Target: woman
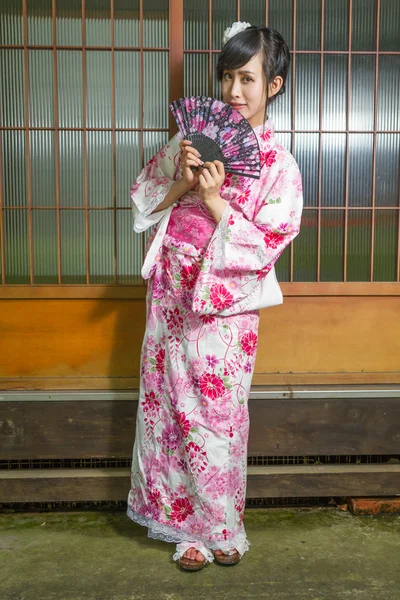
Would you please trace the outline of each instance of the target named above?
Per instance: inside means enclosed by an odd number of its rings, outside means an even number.
[[[158,221],[158,226],[149,240],[142,275],[148,280],[146,329],[141,353],[141,381],[127,514],[133,520],[147,527],[149,537],[177,543],[174,559],[185,569],[198,570],[214,559],[223,564],[236,564],[249,547],[243,523],[246,490],[248,434],[249,430],[248,399],[256,356],[259,308],[282,303],[282,295],[274,273],[274,264],[284,249],[299,232],[302,204],[301,176],[293,156],[275,140],[272,121],[267,118],[268,105],[284,92],[290,57],[287,46],[278,31],[236,22],[225,34],[226,42],[219,57],[217,72],[222,84],[222,100],[235,106],[253,127],[260,143],[262,166],[260,180],[225,173],[223,162],[203,163],[197,151],[178,134],[146,165],[131,190],[135,231],[142,231]],[[192,172],[192,166],[200,167],[197,173]]]

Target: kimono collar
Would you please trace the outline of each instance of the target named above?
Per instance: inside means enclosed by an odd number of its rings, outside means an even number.
[[[272,119],[268,118],[264,125],[264,134],[263,131],[263,124],[253,128],[255,132],[259,142],[260,148],[261,153],[269,153],[276,143],[274,127]]]

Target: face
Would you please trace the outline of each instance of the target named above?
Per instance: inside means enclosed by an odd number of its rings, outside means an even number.
[[[235,70],[224,70],[222,78],[222,100],[226,103],[233,105],[249,122],[253,128],[263,124],[264,120],[266,99],[266,94],[265,77],[263,72],[261,55],[256,55],[245,65]],[[269,87],[268,96],[270,97],[278,91],[281,85],[282,78],[278,76]]]

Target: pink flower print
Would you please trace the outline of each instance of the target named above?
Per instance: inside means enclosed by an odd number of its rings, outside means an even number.
[[[184,288],[189,290],[193,288],[195,284],[199,271],[199,267],[195,264],[193,265],[184,265],[181,270],[181,286]]]
[[[262,166],[264,164],[268,167],[269,167],[276,162],[276,155],[278,153],[274,150],[267,152],[261,152],[261,162]]]
[[[171,519],[175,521],[181,522],[185,521],[188,516],[194,514],[193,508],[187,497],[179,498],[172,503],[171,508],[172,509],[170,515]]]
[[[259,281],[263,279],[267,276],[270,271],[272,267],[272,264],[270,264],[258,271],[257,272],[258,278],[257,276],[257,281]]]
[[[213,400],[217,398],[222,396],[225,391],[225,387],[222,379],[214,374],[212,373],[204,373],[200,378],[200,390],[202,394]]]
[[[199,317],[203,324],[207,324],[212,323],[216,320],[215,319],[213,316],[206,314],[204,315],[200,315],[200,317]]]
[[[158,353],[157,353],[155,357],[156,363],[156,370],[162,374],[164,374],[165,370],[165,351],[164,349],[160,349]]]
[[[151,412],[156,410],[159,408],[160,404],[159,400],[156,398],[155,393],[152,391],[148,393],[145,393],[145,400],[141,402],[143,409],[144,412]]]
[[[170,449],[174,450],[178,447],[182,437],[182,433],[180,428],[177,424],[173,423],[165,426],[162,435],[162,441],[165,446]]]
[[[237,123],[239,123],[242,119],[243,118],[240,112],[235,109],[233,109],[230,115],[230,121],[231,121],[236,124]]]
[[[247,373],[250,373],[252,369],[252,365],[251,364],[249,361],[247,361],[244,367],[244,371]]]
[[[161,504],[161,494],[159,490],[153,490],[155,489],[151,490],[148,497],[151,504],[153,504],[159,507]]]
[[[171,332],[174,328],[180,329],[183,323],[183,319],[180,315],[180,311],[178,307],[174,307],[176,308],[173,310],[168,309],[168,313],[167,320],[168,328]]]
[[[215,355],[210,356],[210,355],[207,354],[206,357],[207,362],[209,367],[213,369],[215,368],[215,367],[219,362],[219,361]]]
[[[221,188],[228,187],[231,185],[232,185],[233,174],[231,173],[227,173],[223,184]]]
[[[229,215],[228,224],[230,225],[234,225],[235,222],[233,216],[231,215]]]
[[[272,135],[272,130],[270,129],[266,129],[268,130],[261,134],[260,133],[260,138],[265,142],[266,142],[270,139]]]
[[[201,536],[205,533],[205,529],[207,524],[204,521],[204,520],[195,515],[189,515],[186,521],[186,528],[187,526],[189,532],[194,534],[196,536]]]
[[[185,447],[187,452],[190,465],[192,471],[199,473],[205,471],[208,461],[206,452],[201,450],[200,446],[192,441]]]
[[[238,203],[243,205],[244,204],[246,203],[250,196],[250,189],[246,189],[248,190],[243,190],[237,199]]]
[[[186,419],[186,414],[183,412],[177,414],[175,420],[181,431],[183,438],[187,438],[190,432],[191,426],[190,422]]]
[[[284,240],[286,236],[279,233],[275,231],[267,231],[264,237],[264,240],[267,246],[271,248],[275,249],[284,242]]]
[[[243,351],[249,356],[251,356],[255,354],[257,347],[257,340],[258,340],[257,336],[254,332],[250,331],[250,332],[242,336],[241,340],[240,340]]]
[[[215,284],[211,286],[210,293],[210,300],[214,308],[218,310],[224,309],[232,304],[233,300],[233,296],[229,292],[224,285],[220,284]]]

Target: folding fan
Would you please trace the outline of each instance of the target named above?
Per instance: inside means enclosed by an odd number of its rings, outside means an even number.
[[[192,140],[192,146],[198,150],[204,162],[218,160],[224,163],[225,172],[259,179],[261,168],[260,150],[257,136],[247,119],[237,110],[232,106],[216,99],[204,96],[193,96],[179,99],[169,104],[183,139]],[[191,167],[193,171],[197,171],[198,167]]]

